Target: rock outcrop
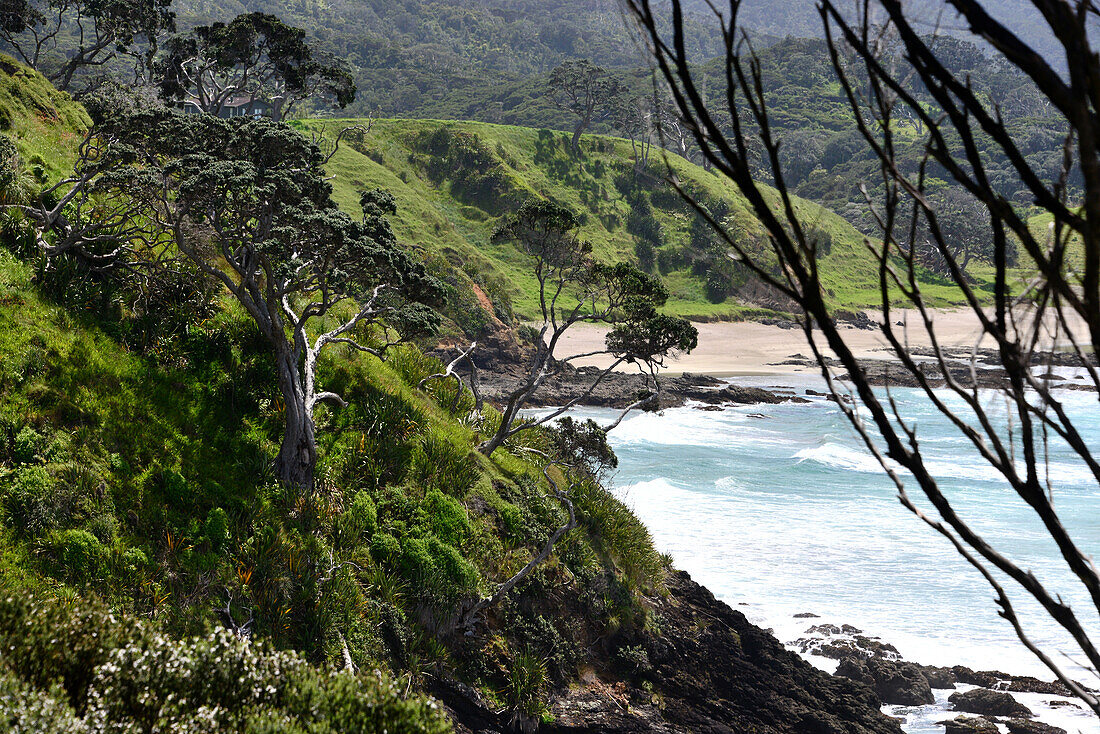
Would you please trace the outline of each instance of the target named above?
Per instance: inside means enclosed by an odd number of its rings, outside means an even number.
[[[901,734],[899,722],[882,714],[873,691],[859,683],[818,670],[690,579],[686,573],[676,572],[667,579],[668,594],[651,599],[655,612],[662,620],[660,635],[640,631],[609,641],[608,657],[615,660],[617,650],[643,651],[649,663],[643,673],[636,668],[592,672],[551,699],[551,721],[537,728],[547,734],[723,733],[792,734]],[[453,712],[461,732],[509,732],[526,730],[524,726],[480,701],[474,691],[459,684],[440,682],[432,692]]]
[[[951,694],[948,700],[956,710],[991,716],[1012,717],[1032,717],[1033,713],[1030,709],[1015,699],[1011,694],[982,688],[976,688],[969,691]]]

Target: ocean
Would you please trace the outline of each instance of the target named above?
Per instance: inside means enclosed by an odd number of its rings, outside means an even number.
[[[752,405],[705,411],[692,407],[632,415],[609,436],[620,461],[612,488],[648,526],[659,549],[722,599],[788,644],[803,636],[812,623],[850,624],[895,646],[905,659],[927,664],[955,665],[1049,678],[1053,677],[1020,643],[1010,625],[998,617],[991,589],[950,544],[899,504],[894,486],[862,444],[834,403],[815,397],[810,404]],[[1100,620],[1064,570],[1058,552],[1029,508],[976,457],[972,448],[917,390],[893,390],[904,416],[916,421],[924,455],[955,505],[993,545],[1005,551],[1071,602],[1091,629],[1100,634]],[[1049,470],[1056,510],[1087,552],[1100,551],[1100,487],[1067,447],[1052,445]],[[1052,621],[1019,592],[1011,594],[1031,638],[1051,651],[1085,684],[1100,688],[1100,680],[1060,653],[1070,649]],[[1079,708],[1050,708],[1051,696],[1022,695],[1043,721],[1074,731],[1100,734],[1100,723]],[[912,708],[889,707],[888,713],[905,718],[908,734],[942,733],[948,691],[940,691],[937,705]],[[1100,447],[1100,414],[1095,393],[1062,391],[1062,398],[1082,431]],[[739,378],[738,383],[796,390],[823,389],[818,379],[796,377]],[[584,410],[577,417],[607,418],[612,411]],[[836,661],[809,658],[822,668],[833,669]],[[795,618],[803,612],[818,615],[818,619]]]

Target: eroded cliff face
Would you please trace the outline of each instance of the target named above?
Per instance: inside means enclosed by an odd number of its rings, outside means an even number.
[[[515,720],[507,713],[494,713],[469,689],[459,684],[440,682],[433,692],[454,712],[459,732],[488,732],[539,731],[554,734],[672,732],[750,734],[901,734],[899,723],[880,712],[877,698],[869,686],[822,672],[789,651],[771,635],[750,623],[743,614],[716,599],[684,572],[674,572],[666,582],[667,594],[651,599],[660,631],[632,633],[607,641],[608,669],[584,673],[579,682],[553,696],[550,722]]]

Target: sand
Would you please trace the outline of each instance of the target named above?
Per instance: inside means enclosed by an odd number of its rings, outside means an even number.
[[[804,331],[750,322],[696,323],[699,333],[699,345],[693,352],[668,362],[665,373],[672,375],[688,372],[722,377],[820,372],[817,367],[779,364],[794,358],[813,358]],[[972,310],[934,311],[933,324],[939,342],[943,347],[971,349],[981,333],[977,316]],[[843,325],[841,333],[859,359],[890,359],[891,353],[880,329],[863,330]],[[606,331],[604,327],[581,324],[571,328],[561,340],[556,354],[559,358],[601,349]],[[907,323],[907,327],[895,327],[898,334],[904,333],[910,346],[916,348],[930,346],[930,339],[915,312],[897,311],[892,314],[891,321]],[[605,366],[613,360],[606,356],[574,361],[575,365]],[[1046,348],[1065,348],[1065,343],[1047,340]],[[825,345],[820,331],[814,331],[817,343]],[[993,344],[987,339],[979,345],[988,349]],[[873,320],[881,321],[881,316],[868,312]]]

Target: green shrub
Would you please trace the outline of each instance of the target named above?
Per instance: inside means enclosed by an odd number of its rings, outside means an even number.
[[[45,691],[60,681],[72,706],[80,711],[84,708],[89,684],[97,667],[106,661],[111,649],[120,645],[126,645],[148,633],[141,622],[132,619],[121,625],[107,606],[94,596],[87,596],[80,599],[53,599],[32,595],[10,593],[0,599],[0,647],[4,652],[3,661],[13,673],[40,691]]]
[[[401,544],[393,535],[383,532],[373,534],[371,541],[371,554],[376,560],[391,563],[396,563],[402,554]]]
[[[79,734],[88,730],[65,700],[64,690],[58,684],[45,691],[36,691],[32,687],[9,672],[0,669],[0,723],[6,732],[17,734]]]
[[[433,535],[428,537],[426,546],[431,558],[434,569],[437,575],[438,591],[442,591],[446,597],[457,598],[476,591],[478,585],[479,577],[477,570],[454,548]]]
[[[480,470],[471,456],[470,447],[458,445],[436,431],[431,431],[423,439],[420,452],[415,463],[415,480],[424,487],[438,489],[455,497],[463,498],[480,478]]]
[[[229,540],[230,536],[229,520],[228,515],[224,509],[219,507],[215,507],[210,510],[207,516],[204,526],[205,534],[214,548],[219,549]]]
[[[469,531],[469,521],[464,507],[458,501],[436,489],[431,489],[426,493],[422,508],[426,515],[433,533],[447,543],[457,546],[463,542]]]
[[[57,557],[67,576],[74,582],[87,582],[98,578],[106,561],[108,550],[96,537],[86,530],[74,529],[57,532],[51,535],[48,542]]]
[[[508,702],[513,710],[537,717],[546,711],[546,704],[544,698],[544,690],[547,680],[547,674],[545,661],[530,651],[523,651],[513,660],[508,679]]]
[[[663,559],[654,547],[648,530],[627,506],[602,487],[593,483],[583,483],[574,490],[574,502],[579,522],[586,527],[593,538],[618,565],[628,579],[637,586],[651,588],[662,580],[666,569]]]
[[[93,597],[74,603],[23,596],[0,599],[0,644],[7,669],[0,668],[0,721],[10,730],[49,734],[169,731],[184,734],[219,731],[309,734],[387,731],[402,734],[444,734],[452,729],[434,702],[419,695],[407,696],[390,678],[376,671],[357,675],[324,673],[314,668],[295,652],[276,652],[222,630],[205,637],[180,640],[161,633],[150,633],[136,620],[115,618]],[[85,712],[79,720],[73,710]]]
[[[42,458],[47,439],[30,426],[26,426],[18,432],[13,443],[13,459],[18,463],[32,463],[35,459]]]
[[[337,522],[340,542],[347,547],[354,546],[362,536],[372,536],[377,528],[377,510],[374,502],[366,490],[362,490],[357,493],[350,506],[339,518]]]
[[[419,696],[405,699],[397,685],[380,673],[353,676],[344,673],[326,674],[312,668],[294,652],[275,652],[223,629],[207,637],[180,641],[159,634],[139,643],[116,649],[98,671],[91,687],[86,721],[98,732],[165,731],[197,733],[211,731],[333,733],[351,731],[383,731],[434,734],[451,730],[446,720],[433,703]]]

